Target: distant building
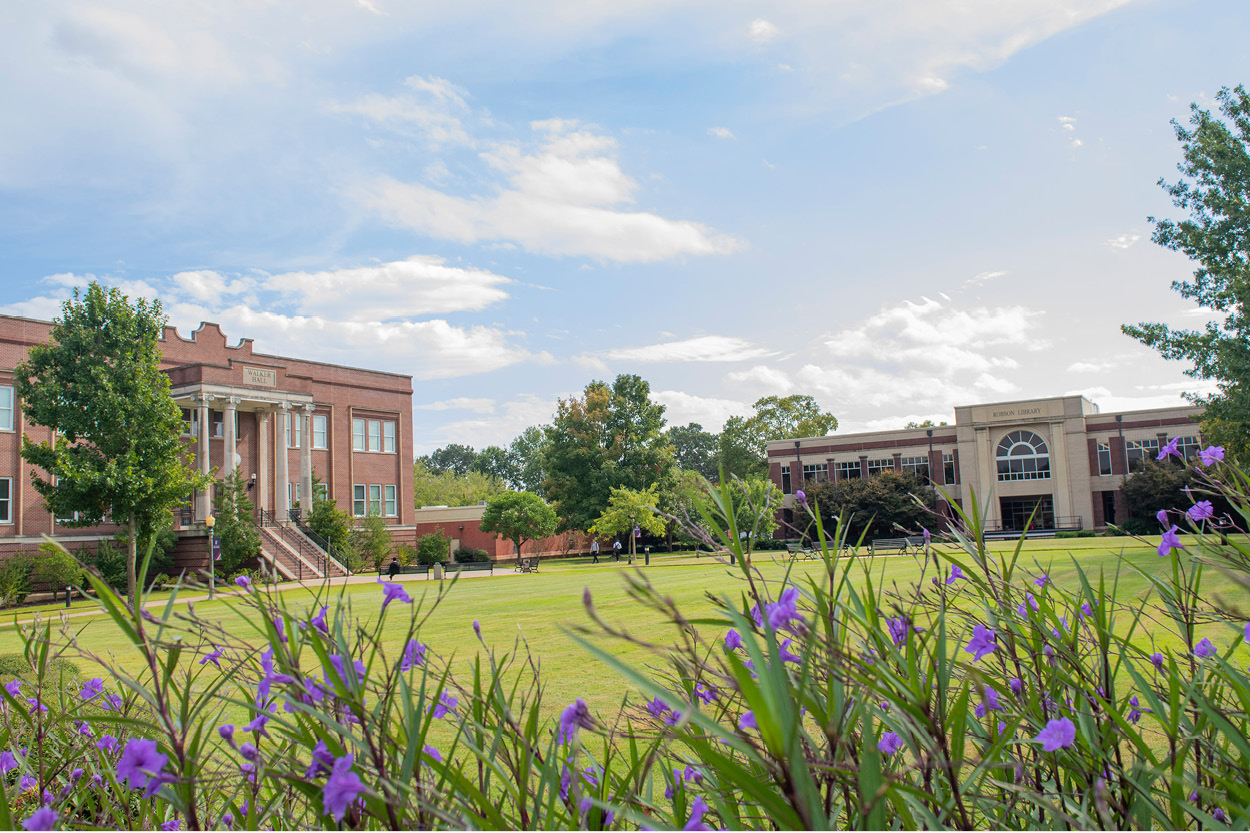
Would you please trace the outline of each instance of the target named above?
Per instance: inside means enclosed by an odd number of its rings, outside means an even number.
[[[508,560],[516,557],[513,543],[492,532],[481,531],[479,525],[486,507],[484,502],[476,505],[452,507],[446,506],[425,506],[417,509],[415,516],[415,538],[432,533],[442,533],[449,541],[449,551],[453,552],[461,546],[473,549],[485,550],[491,560]],[[565,556],[589,553],[592,538],[583,532],[567,532],[524,542],[521,556]],[[606,549],[611,550],[610,539]]]
[[[217,324],[204,323],[188,339],[166,326],[162,346],[162,368],[171,379],[172,395],[183,412],[183,436],[199,468],[220,480],[238,468],[249,481],[249,497],[263,513],[263,546],[283,571],[310,579],[321,573],[339,574],[337,567],[322,560],[313,545],[291,520],[292,508],[307,509],[314,476],[340,508],[359,518],[372,511],[409,536],[414,522],[412,377],[253,352],[251,338],[230,346]],[[53,535],[72,549],[115,535],[116,528],[69,528],[50,515],[33,486],[19,452],[22,433],[37,441],[51,439],[50,430],[26,423],[13,386],[13,370],[33,345],[47,342],[51,325],[47,322],[0,315],[0,553],[37,546],[43,534]],[[184,539],[178,550],[179,567],[207,566],[204,521],[213,506],[209,490],[190,495],[186,506],[174,516],[175,527]]]
[[[767,442],[770,477],[787,496],[784,504],[788,512],[793,505],[792,491],[804,482],[870,477],[882,471],[912,471],[944,490],[960,507],[969,507],[973,491],[982,507],[988,501],[987,530],[1019,531],[1036,508],[1035,529],[1095,529],[1127,519],[1127,508],[1120,487],[1123,477],[1145,459],[1156,457],[1161,446],[1177,436],[1179,449],[1188,458],[1195,456],[1200,445],[1196,418],[1203,409],[1190,406],[1101,414],[1097,405],[1080,395],[956,407],[954,425]]]

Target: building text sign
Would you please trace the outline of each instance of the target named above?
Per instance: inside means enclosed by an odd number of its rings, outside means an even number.
[[[1039,402],[973,407],[972,415],[973,423],[994,423],[1016,421],[1027,421],[1059,417],[1064,416],[1063,401],[1045,401]]]
[[[250,367],[246,366],[243,368],[244,376],[244,384],[256,386],[272,387],[276,387],[277,383],[277,375],[274,369]]]

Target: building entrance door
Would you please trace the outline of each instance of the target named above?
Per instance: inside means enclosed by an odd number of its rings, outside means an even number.
[[[1033,518],[1031,529],[1055,529],[1055,515],[1052,495],[1038,495],[1007,498],[1000,499],[1002,529],[1006,531],[1023,531],[1032,514]]]

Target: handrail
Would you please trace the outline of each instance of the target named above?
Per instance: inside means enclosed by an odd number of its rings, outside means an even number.
[[[297,567],[301,581],[304,563],[309,563],[326,578],[329,571],[328,557],[326,553],[317,547],[301,535],[291,535],[289,531],[285,526],[278,522],[274,514],[261,508],[257,508],[258,518],[258,526],[269,530],[279,538],[285,544],[297,553]]]
[[[299,531],[325,552],[331,558],[338,562],[349,577],[351,573],[349,561],[340,554],[329,540],[322,536],[305,523],[302,518],[292,518]]]

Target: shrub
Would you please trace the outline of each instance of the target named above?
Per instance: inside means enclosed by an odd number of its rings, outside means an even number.
[[[395,549],[395,553],[399,560],[401,566],[408,566],[417,563],[417,551],[412,545],[405,543],[399,543]]]
[[[432,565],[436,563],[441,563],[447,560],[449,549],[449,540],[442,532],[430,532],[417,540],[417,559],[419,564],[426,565]]]
[[[83,584],[83,575],[82,566],[76,558],[59,545],[49,541],[39,544],[38,550],[31,560],[32,566],[30,579],[33,584],[45,585],[47,589],[51,589],[59,592],[68,586],[77,588]]]
[[[454,560],[459,563],[466,563],[481,562],[491,560],[488,551],[484,549],[473,548],[463,545],[457,547],[453,554]]]
[[[362,562],[375,571],[381,571],[384,564],[392,555],[392,540],[390,530],[384,519],[375,514],[370,514],[358,526],[353,536],[356,548]]]
[[[13,607],[22,604],[29,592],[29,583],[31,568],[29,557],[22,553],[15,553],[0,564],[0,608]]]
[[[1091,538],[1097,536],[1094,530],[1083,530],[1062,530],[1054,533],[1054,537],[1058,539]]]

